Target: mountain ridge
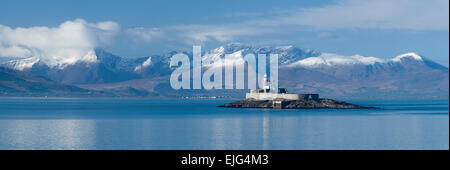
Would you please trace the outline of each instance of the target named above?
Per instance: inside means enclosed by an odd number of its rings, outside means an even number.
[[[211,59],[216,61],[224,58],[225,54],[232,54],[239,58],[249,53],[258,54],[271,54],[275,53],[279,55],[279,73],[280,86],[287,87],[291,92],[306,93],[320,93],[332,97],[336,96],[354,98],[366,96],[366,98],[399,97],[404,96],[408,98],[448,98],[448,68],[437,63],[421,55],[411,52],[396,56],[389,59],[382,59],[375,57],[367,57],[359,55],[346,56],[330,53],[323,53],[315,50],[303,49],[292,46],[255,46],[232,43],[202,52],[202,60]],[[0,65],[11,68],[15,66],[31,65],[31,67],[23,70],[39,75],[56,82],[77,86],[89,89],[104,90],[133,88],[144,93],[179,97],[194,96],[224,96],[235,97],[243,95],[243,91],[236,90],[232,91],[226,90],[206,90],[194,91],[181,90],[177,91],[170,88],[168,80],[173,68],[169,64],[171,55],[182,52],[192,58],[192,52],[180,51],[173,51],[160,55],[154,55],[136,58],[126,58],[118,56],[101,49],[95,49],[95,54],[98,62],[79,62],[60,68],[53,68],[36,59],[25,59],[9,61]],[[20,63],[14,66],[13,62]]]

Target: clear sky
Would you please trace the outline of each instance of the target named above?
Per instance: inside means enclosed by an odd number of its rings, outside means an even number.
[[[26,50],[37,51],[50,51],[45,48],[66,48],[70,46],[74,48],[103,48],[120,56],[139,57],[164,53],[174,50],[191,50],[193,44],[200,44],[209,49],[232,42],[238,42],[259,45],[289,45],[345,55],[359,54],[365,56],[373,56],[383,58],[391,58],[407,52],[416,52],[448,67],[449,63],[449,0],[443,0],[364,0],[319,0],[309,1],[287,0],[274,1],[258,0],[218,0],[210,1],[204,0],[140,1],[72,0],[45,0],[35,1],[13,0],[2,0],[0,4],[0,55],[30,55]],[[64,33],[72,32],[75,27],[77,32],[70,36]],[[37,35],[48,35],[45,37],[26,38]],[[62,34],[67,38],[49,37]],[[36,45],[34,41],[43,43]]]

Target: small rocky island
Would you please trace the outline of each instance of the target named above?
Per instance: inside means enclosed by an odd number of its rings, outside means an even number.
[[[219,107],[242,108],[262,108],[285,109],[375,109],[375,107],[366,107],[335,100],[322,98],[317,100],[283,100],[285,99],[277,100],[263,100],[249,99],[245,99],[222,105]]]
[[[375,109],[375,107],[366,107],[335,100],[323,98],[319,98],[319,94],[291,94],[286,92],[288,91],[284,88],[277,88],[278,90],[271,89],[267,82],[268,82],[265,74],[263,82],[263,88],[254,89],[250,90],[250,93],[246,93],[246,98],[242,100],[222,105],[219,107],[240,108],[262,108],[285,109]]]

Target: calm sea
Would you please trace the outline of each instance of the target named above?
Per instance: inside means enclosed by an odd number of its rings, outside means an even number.
[[[417,101],[348,101],[353,103],[368,106],[374,106],[382,108],[374,110],[284,110],[220,108],[216,106],[229,102],[228,100],[166,100],[144,99],[74,99],[52,98],[0,98],[0,149],[334,149],[449,149],[449,100]]]

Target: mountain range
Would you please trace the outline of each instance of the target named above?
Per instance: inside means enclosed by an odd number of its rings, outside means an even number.
[[[345,56],[289,46],[266,47],[232,43],[202,53],[202,61],[224,59],[225,53],[240,57],[250,53],[256,54],[279,54],[279,86],[287,88],[290,92],[303,93],[318,93],[323,96],[344,98],[367,99],[413,99],[448,98],[449,86],[449,73],[448,68],[432,61],[426,57],[412,52],[386,59],[356,55],[352,56]],[[174,54],[183,53],[192,58],[192,52],[180,51],[173,51],[165,54],[134,58],[121,57],[100,49],[94,50],[96,61],[77,61],[70,65],[56,66],[50,66],[46,61],[36,57],[21,59],[9,58],[0,62],[0,91],[0,95],[7,96],[13,93],[20,96],[26,94],[45,95],[52,95],[51,90],[46,93],[37,93],[45,91],[47,86],[60,96],[75,94],[90,94],[87,96],[156,96],[179,97],[243,97],[246,90],[173,90],[169,83],[169,78],[174,68],[170,66],[170,59]],[[33,89],[34,86],[43,88]]]

